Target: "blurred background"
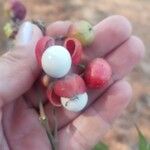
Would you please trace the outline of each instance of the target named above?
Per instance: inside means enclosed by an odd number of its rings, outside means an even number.
[[[136,123],[147,139],[150,140],[150,0],[127,0],[123,1],[119,0],[66,0],[23,0],[23,2],[26,6],[28,12],[27,19],[39,19],[43,20],[48,23],[58,20],[75,20],[84,19],[89,21],[94,25],[108,16],[117,14],[122,15],[126,17],[131,21],[133,28],[133,33],[141,38],[144,42],[146,49],[146,54],[143,60],[133,71],[127,78],[130,82],[133,88],[133,99],[130,105],[123,113],[115,122],[111,130],[107,134],[104,138],[103,141],[109,145],[110,150],[137,150],[138,136],[137,131],[134,124]],[[7,19],[4,17],[4,13],[2,8],[0,10],[0,19],[1,17],[0,26],[0,53],[4,53],[7,48],[6,39],[3,33],[2,28]],[[2,7],[5,0],[0,0],[0,7]]]

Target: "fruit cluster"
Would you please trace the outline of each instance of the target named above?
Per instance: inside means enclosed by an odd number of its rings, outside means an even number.
[[[18,30],[20,25],[25,18],[26,14],[26,8],[23,3],[17,0],[12,0],[14,1],[10,1],[6,2],[4,8],[5,6],[5,12],[8,17],[10,17],[10,21],[5,24],[4,28],[4,32],[7,37],[7,38],[11,38],[13,39],[17,33]]]
[[[92,60],[86,65],[81,64],[82,56],[84,52],[85,47],[90,45],[94,39],[94,32],[91,25],[86,21],[78,21],[80,22],[73,23],[70,27],[68,31],[67,37],[63,40],[63,45],[56,45],[57,41],[53,38],[48,36],[45,36],[39,40],[36,46],[35,52],[38,64],[42,68],[46,75],[42,76],[42,83],[46,88],[47,97],[51,104],[58,107],[62,106],[68,110],[75,112],[81,111],[87,104],[88,100],[88,96],[87,91],[88,88],[101,88],[107,83],[111,76],[111,69],[108,63],[102,58],[96,58]],[[81,73],[74,73],[72,69],[74,66],[79,67],[83,66]]]

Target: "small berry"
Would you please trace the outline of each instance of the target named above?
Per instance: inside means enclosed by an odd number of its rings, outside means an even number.
[[[71,25],[68,32],[68,37],[73,37],[77,39],[81,42],[83,46],[87,46],[91,44],[93,42],[94,38],[94,32],[92,28],[92,25],[88,22],[83,20],[78,22],[77,22]]]
[[[74,38],[68,38],[65,40],[64,47],[66,47],[66,48],[69,52],[72,58],[72,60],[73,64],[77,65],[77,63],[78,65],[81,59],[82,53],[82,46],[79,40],[78,40]]]
[[[37,42],[35,50],[35,53],[38,64],[41,66],[41,59],[44,52],[48,47],[55,45],[55,42],[53,38],[48,36],[45,36],[43,37]]]
[[[24,5],[19,1],[15,1],[12,3],[11,10],[12,13],[10,14],[12,15],[12,19],[15,21],[20,20],[20,21],[24,20],[24,19],[26,15],[26,9]]]
[[[56,94],[57,95],[61,97],[69,97],[69,98],[73,97],[78,94],[84,93],[86,91],[86,87],[84,81],[79,75],[75,74],[71,74],[64,77],[64,78],[59,80],[55,82],[54,87],[54,91]]]
[[[70,111],[74,112],[78,112],[84,109],[87,104],[88,100],[88,96],[86,92],[81,94],[80,94],[73,97],[74,98],[69,98],[61,97],[61,103],[63,107]]]
[[[48,48],[44,51],[44,52],[42,56],[41,63],[42,61],[42,67],[45,73],[54,78],[60,78],[66,75],[69,71],[71,67],[71,58],[70,54],[67,49],[61,46],[52,46]]]
[[[56,95],[52,88],[48,88],[47,91],[47,97],[50,102],[53,106],[60,107],[61,107],[61,104],[60,97]]]
[[[110,65],[103,59],[101,58],[97,58],[93,60],[87,65],[84,75],[84,77],[86,85],[90,88],[99,88],[103,86],[108,82],[111,77],[112,72],[111,69]]]

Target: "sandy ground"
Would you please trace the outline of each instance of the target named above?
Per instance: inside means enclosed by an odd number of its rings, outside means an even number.
[[[135,128],[134,123],[136,123],[147,138],[150,140],[150,0],[127,0],[123,1],[119,0],[75,0],[69,1],[71,0],[23,0],[28,9],[28,19],[41,19],[47,22],[52,22],[58,20],[75,20],[84,19],[88,20],[92,23],[95,24],[103,19],[108,16],[117,14],[122,15],[126,17],[131,21],[133,28],[133,33],[139,36],[144,41],[146,48],[146,54],[143,60],[134,70],[127,78],[130,82],[133,88],[133,100],[127,110],[123,112],[122,116],[119,117],[114,124],[113,127],[104,138],[104,142],[108,143],[110,147],[110,150],[137,150],[137,133]],[[6,50],[6,41],[3,35],[2,30],[0,30],[0,48],[2,53],[5,48]],[[0,13],[1,19],[0,26],[2,26],[7,18],[4,18],[2,9],[0,9]],[[0,0],[0,6],[4,1]]]

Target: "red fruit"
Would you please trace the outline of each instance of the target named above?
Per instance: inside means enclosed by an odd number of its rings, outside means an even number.
[[[85,71],[84,77],[86,85],[90,88],[99,88],[105,85],[111,77],[112,72],[111,69],[110,65],[103,59],[101,58],[97,58],[93,60],[87,65],[87,67]]]
[[[48,36],[45,36],[43,37],[38,41],[35,49],[35,53],[37,60],[38,63],[41,67],[41,58],[43,53],[49,46],[53,46],[55,43],[55,42],[53,38]]]
[[[12,18],[14,21],[19,20],[21,21],[25,18],[26,14],[26,9],[24,5],[19,1],[14,1],[12,4],[10,12],[11,10],[12,12]]]
[[[57,95],[61,97],[66,97],[70,98],[78,94],[84,93],[86,91],[86,87],[84,81],[79,75],[75,74],[71,74],[69,75],[68,75],[62,79],[59,80],[55,82],[54,87],[54,91],[56,94]]]
[[[77,65],[77,63],[78,65],[81,59],[82,53],[82,46],[80,41],[74,38],[67,38],[65,41],[64,46],[69,52],[72,58],[72,60],[73,64]]]
[[[47,91],[47,97],[49,101],[50,101],[52,105],[57,107],[61,107],[61,103],[60,98],[61,97],[57,96],[52,88],[48,88]]]

